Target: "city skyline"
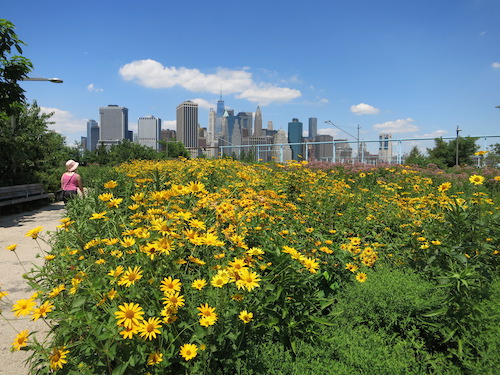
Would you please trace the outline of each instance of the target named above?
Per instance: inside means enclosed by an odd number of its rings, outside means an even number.
[[[137,133],[138,119],[150,115],[163,119],[163,129],[175,129],[176,106],[187,99],[199,104],[199,123],[208,128],[209,110],[216,107],[221,95],[227,106],[238,112],[255,112],[257,105],[262,111],[263,125],[272,120],[274,130],[285,129],[293,117],[306,124],[309,118],[317,117],[317,132],[339,138],[347,137],[342,131],[324,122],[329,120],[352,135],[360,125],[360,140],[376,140],[380,134],[390,133],[394,138],[453,137],[458,125],[462,135],[497,135],[500,128],[500,98],[498,91],[500,84],[500,2],[491,0],[461,0],[452,2],[383,0],[378,2],[359,0],[355,4],[342,1],[297,3],[255,1],[250,10],[242,4],[222,0],[218,6],[200,1],[189,13],[181,4],[144,1],[139,4],[125,3],[119,8],[110,3],[92,0],[69,7],[61,0],[51,1],[49,9],[44,1],[26,4],[22,1],[4,3],[2,16],[14,23],[18,37],[26,43],[22,54],[34,63],[33,76],[62,78],[65,82],[57,85],[45,82],[21,82],[30,103],[35,99],[44,112],[54,112],[52,128],[64,135],[70,145],[85,135],[88,120],[98,117],[97,108],[116,103],[129,109],[129,129]],[[230,29],[214,26],[240,11],[256,21],[252,28],[234,23]],[[141,27],[140,20],[147,20],[148,27]],[[39,16],[50,11],[50,19]],[[301,27],[290,27],[293,21]]]

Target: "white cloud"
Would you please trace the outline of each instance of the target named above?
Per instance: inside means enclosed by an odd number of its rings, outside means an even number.
[[[87,90],[91,92],[103,92],[104,90],[95,86],[93,83],[92,83],[87,86]]]
[[[40,107],[41,112],[48,114],[53,113],[52,117],[48,120],[55,123],[53,124],[49,124],[49,129],[54,130],[59,133],[63,134],[78,132],[86,132],[86,124],[87,120],[80,119],[76,119],[70,112],[56,108]]]
[[[199,107],[207,109],[216,108],[216,105],[215,105],[204,99],[200,98],[195,98],[197,99],[189,99],[193,102],[197,104],[198,104]]]
[[[191,69],[184,67],[166,67],[154,60],[149,59],[134,61],[121,67],[119,72],[123,79],[136,82],[140,85],[151,88],[170,88],[175,86],[179,86],[191,92],[205,92],[213,94],[219,94],[222,87],[224,94],[234,94],[239,98],[246,99],[253,102],[257,102],[263,105],[275,102],[286,102],[302,95],[299,90],[274,86],[270,84],[254,82],[252,75],[246,68],[243,70],[232,70],[224,68],[218,68],[215,73],[211,74],[204,73],[197,69]]]
[[[404,119],[400,119],[379,124],[375,124],[373,127],[374,129],[384,133],[405,133],[418,131],[420,129],[415,125],[411,123],[414,121],[412,118],[408,118]]]
[[[301,96],[301,94],[299,90],[294,89],[277,87],[273,86],[269,86],[265,87],[252,87],[235,96],[240,99],[245,99],[249,101],[263,105],[267,105],[276,102],[287,102]]]
[[[361,104],[353,105],[351,107],[351,112],[352,112],[358,115],[369,114],[377,114],[381,111],[379,109],[372,106],[364,103],[359,103]]]
[[[176,120],[168,120],[166,121],[162,121],[162,128],[164,128],[174,130],[176,129]]]
[[[317,130],[317,133],[321,135],[329,135],[333,137],[335,139],[341,138],[340,136],[341,132],[340,130],[333,128],[321,128]]]
[[[438,138],[444,136],[449,132],[445,130],[437,130],[430,133],[427,133],[416,137],[429,138]]]
[[[325,98],[321,98],[319,101],[319,103],[324,104],[329,103],[329,100]]]
[[[500,69],[500,62],[494,62],[493,64],[492,62],[492,67],[496,69]]]

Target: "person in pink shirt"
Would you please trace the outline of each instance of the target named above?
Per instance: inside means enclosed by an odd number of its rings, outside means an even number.
[[[80,190],[81,194],[84,195],[83,187],[83,183],[80,175],[75,172],[79,165],[79,163],[73,160],[68,160],[66,163],[66,172],[62,174],[61,179],[61,189],[64,191],[63,198],[64,203],[67,203],[68,200],[78,194],[78,190]]]

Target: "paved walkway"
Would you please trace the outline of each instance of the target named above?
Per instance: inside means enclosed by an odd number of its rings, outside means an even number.
[[[11,345],[18,332],[27,329],[31,332],[39,330],[45,330],[47,326],[42,319],[34,322],[28,317],[15,318],[11,311],[12,305],[17,300],[30,297],[33,292],[22,277],[24,271],[22,266],[29,270],[33,264],[43,264],[43,258],[41,249],[48,250],[49,246],[41,240],[35,240],[29,237],[25,237],[26,232],[39,226],[44,227],[40,235],[41,239],[49,237],[47,232],[55,231],[65,213],[64,204],[59,202],[30,211],[16,214],[0,216],[0,290],[9,292],[9,295],[0,301],[0,309],[2,313],[0,320],[0,375],[24,375],[29,373],[23,362],[28,358],[28,352],[22,351],[11,352]],[[6,250],[6,246],[17,244],[16,253]],[[16,257],[17,253],[22,265]]]

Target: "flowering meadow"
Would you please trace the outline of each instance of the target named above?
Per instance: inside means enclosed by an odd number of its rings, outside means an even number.
[[[95,167],[84,176],[91,189],[86,198],[71,200],[57,232],[50,240],[38,237],[39,227],[26,234],[36,241],[51,241],[52,250],[45,255],[45,264],[24,276],[33,290],[32,298],[11,302],[16,315],[45,320],[50,328],[48,335],[27,330],[13,334],[13,350],[30,350],[30,366],[34,374],[235,374],[292,373],[284,368],[288,362],[304,373],[355,373],[366,367],[376,373],[446,373],[466,373],[478,369],[488,374],[492,349],[500,347],[485,313],[498,280],[500,240],[500,174],[498,170],[474,169],[448,172],[400,166],[343,166],[301,163],[277,164],[246,164],[228,159],[210,160],[184,160],[131,162],[112,169]],[[351,360],[347,353],[368,353],[367,358]],[[384,344],[391,351],[376,354]],[[314,350],[314,360],[303,357]],[[8,291],[0,291],[5,299]]]

